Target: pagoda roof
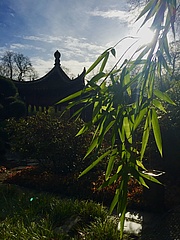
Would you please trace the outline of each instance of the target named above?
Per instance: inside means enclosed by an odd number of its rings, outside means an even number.
[[[85,67],[82,73],[77,77],[74,79],[70,79],[61,67],[60,62],[60,58],[61,54],[57,50],[54,54],[55,60],[55,62],[54,66],[47,74],[40,78],[36,80],[32,81],[13,81],[18,89],[19,93],[22,98],[28,105],[41,106],[51,106],[58,102],[58,101],[71,94],[84,88],[85,84],[84,82],[85,72]]]

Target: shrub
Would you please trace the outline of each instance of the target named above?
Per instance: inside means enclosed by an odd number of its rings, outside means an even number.
[[[12,151],[19,153],[21,158],[26,159],[36,159],[41,164],[47,167],[53,167],[53,170],[66,174],[66,173],[82,169],[89,164],[89,160],[84,161],[83,158],[87,150],[87,147],[91,138],[91,133],[82,136],[82,135],[75,137],[75,136],[82,126],[82,120],[72,121],[58,118],[47,115],[41,113],[35,116],[30,116],[25,119],[21,119],[17,121],[13,119],[7,121],[7,130],[9,137]]]
[[[18,93],[17,89],[14,84],[11,80],[0,76],[0,119],[1,121],[6,119],[12,117],[18,118],[24,116],[26,111],[25,104],[21,101],[18,98]]]
[[[16,119],[25,115],[26,110],[25,105],[23,102],[18,99],[18,92],[15,86],[11,80],[0,76],[0,150],[1,160],[4,159],[5,159],[5,155],[7,148],[7,141],[6,134],[4,130],[4,120],[9,118],[11,117],[15,117]]]

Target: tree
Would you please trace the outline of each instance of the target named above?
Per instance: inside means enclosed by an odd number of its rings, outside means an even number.
[[[93,152],[98,152],[105,137],[109,133],[111,137],[111,146],[87,168],[80,174],[80,178],[100,162],[107,159],[107,167],[105,175],[105,180],[101,187],[108,186],[115,182],[119,181],[114,198],[110,207],[110,213],[116,206],[120,217],[121,228],[120,235],[122,239],[125,216],[127,205],[128,181],[132,178],[136,179],[143,187],[148,187],[146,180],[148,180],[159,183],[157,179],[148,173],[143,161],[145,152],[147,147],[151,132],[153,133],[157,148],[162,157],[162,142],[158,116],[158,112],[166,112],[164,103],[174,104],[167,94],[155,88],[156,79],[161,79],[162,75],[168,71],[170,75],[168,64],[171,60],[167,35],[170,29],[175,37],[175,19],[177,6],[175,0],[150,0],[140,14],[137,20],[144,18],[142,26],[150,19],[152,19],[151,29],[154,31],[154,39],[150,44],[140,47],[131,57],[123,62],[119,59],[114,67],[107,74],[105,71],[106,64],[110,55],[116,56],[115,46],[108,49],[102,53],[86,72],[88,75],[95,67],[99,66],[99,72],[89,81],[84,89],[66,98],[59,103],[70,101],[67,109],[79,104],[83,104],[81,109],[74,113],[73,117],[79,117],[81,112],[91,105],[93,109],[91,120],[84,125],[77,135],[84,134],[93,124],[96,129],[85,158]],[[115,164],[115,159],[119,159],[118,166],[115,170]],[[136,73],[137,66],[140,66],[140,71]],[[97,83],[101,80],[101,84]],[[138,143],[139,136],[141,138]]]
[[[18,118],[25,115],[26,109],[25,105],[18,97],[18,93],[17,89],[14,84],[11,80],[3,77],[0,77],[0,121],[4,121],[4,120],[9,118],[12,117]]]
[[[15,79],[19,81],[23,81],[25,78],[29,78],[31,80],[37,78],[37,74],[32,65],[30,59],[22,54],[18,53],[10,52],[12,51],[7,51],[4,55],[1,60],[0,71],[0,75],[11,79]]]
[[[7,77],[9,77],[11,80],[13,77],[14,61],[14,53],[9,51],[7,51],[2,58],[1,71],[1,75]]]
[[[176,78],[177,77],[180,75],[180,40],[176,40],[178,41],[174,41],[170,43],[170,52],[172,60],[172,77]]]

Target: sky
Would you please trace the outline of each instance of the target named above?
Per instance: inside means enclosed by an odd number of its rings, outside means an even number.
[[[30,58],[32,64],[40,77],[47,73],[54,65],[54,51],[59,50],[61,54],[61,65],[67,68],[72,75],[76,76],[82,72],[84,67],[88,68],[96,59],[101,53],[109,47],[113,46],[121,39],[127,36],[135,36],[140,23],[134,23],[138,13],[138,9],[129,11],[129,6],[126,0],[0,0],[0,58],[7,51],[11,51],[21,53]],[[135,40],[130,38],[121,42],[118,46],[117,53],[117,57],[110,59],[109,68],[116,62],[118,58],[129,45]]]

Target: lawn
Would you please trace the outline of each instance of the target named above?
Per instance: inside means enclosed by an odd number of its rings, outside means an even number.
[[[102,204],[98,204],[92,201],[81,201],[73,199],[65,198],[47,193],[27,190],[14,185],[4,184],[0,184],[0,192],[1,196],[0,201],[1,210],[0,211],[0,238],[5,240],[14,239],[36,239],[34,240],[43,239],[55,240],[62,239],[91,239],[114,240],[118,239],[119,235],[117,228],[118,219],[112,216],[108,216],[108,211]],[[133,239],[135,238],[125,235],[124,239]]]

